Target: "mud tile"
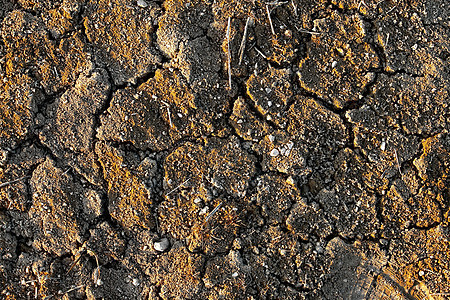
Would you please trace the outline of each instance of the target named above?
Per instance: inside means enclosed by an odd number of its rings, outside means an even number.
[[[402,127],[409,134],[426,134],[431,135],[448,128],[446,117],[450,109],[447,103],[448,95],[448,91],[446,87],[448,80],[438,77],[434,77],[427,76],[414,78],[405,74],[399,74],[392,76],[381,75],[377,83],[374,87],[374,97],[368,98],[368,104],[383,118],[385,118],[390,126]]]
[[[321,238],[325,238],[332,233],[332,227],[326,219],[325,214],[317,205],[308,205],[302,201],[298,201],[293,207],[286,221],[287,228],[292,231],[295,235],[300,237],[303,240],[309,240],[311,235],[313,234]]]
[[[284,127],[284,123],[283,120],[284,114],[293,95],[291,83],[291,71],[287,69],[280,70],[272,68],[261,75],[251,75],[246,83],[247,87],[247,93],[253,101],[255,106],[262,115],[276,123],[276,124]]]
[[[388,180],[382,177],[381,172],[364,162],[363,159],[350,149],[344,149],[337,154],[335,161],[334,186],[330,189],[325,188],[321,190],[317,196],[317,201],[323,206],[324,212],[329,218],[329,220],[337,229],[340,234],[345,237],[352,238],[356,236],[374,236],[377,232],[380,226],[377,216],[377,211],[376,207],[377,201],[375,190],[380,190],[387,189]]]
[[[127,243],[127,247],[125,252],[123,261],[125,266],[130,269],[136,269],[140,268],[144,270],[149,267],[156,257],[156,255],[161,253],[154,249],[154,242],[160,240],[157,234],[153,232],[146,230],[133,230],[133,232],[129,232],[130,238]]]
[[[8,15],[3,21],[2,37],[6,47],[7,53],[5,57],[7,65],[6,73],[9,77],[13,74],[25,74],[30,71],[35,75],[47,94],[51,94],[71,85],[75,82],[79,74],[93,68],[86,45],[81,34],[76,32],[57,42],[49,39],[43,23],[41,19],[30,14],[16,10]]]
[[[311,168],[309,167],[305,158],[308,154],[308,150],[305,145],[282,131],[277,131],[265,137],[260,142],[253,147],[257,152],[261,154],[263,158],[262,163],[263,171],[274,170],[290,175],[303,176],[307,175],[311,173]]]
[[[390,14],[378,19],[375,23],[378,44],[382,47],[386,56],[386,70],[390,72],[403,71],[410,74],[438,76],[445,77],[441,69],[443,62],[442,58],[444,53],[448,53],[450,47],[448,31],[441,30],[439,26],[427,26],[423,24],[423,20],[420,15],[412,10],[405,10],[399,7],[393,6],[393,10]],[[427,1],[419,1],[414,5],[423,6],[420,4],[425,4],[425,6],[432,7],[431,2]]]
[[[74,87],[67,91],[58,99],[47,108],[48,121],[40,133],[40,140],[51,149],[53,153],[59,157],[67,160],[68,164],[72,166],[83,175],[92,183],[97,184],[101,182],[100,168],[96,165],[93,153],[93,141],[95,133],[95,115],[99,113],[107,99],[110,86],[107,79],[107,75],[105,71],[100,69],[88,75],[82,74],[78,79]]]
[[[234,102],[233,113],[230,118],[230,123],[235,129],[238,135],[242,138],[248,141],[258,141],[266,135],[268,135],[271,130],[268,124],[258,119],[252,112],[248,106],[243,98],[240,97]]]
[[[422,227],[429,227],[442,221],[442,214],[439,201],[439,196],[430,189],[420,188],[417,192],[413,194],[401,179],[394,181],[390,189],[381,201],[382,213],[383,218],[388,221],[383,227],[383,232],[386,237],[393,237],[402,231],[413,226]]]
[[[284,121],[286,125],[286,131],[279,131],[273,132],[262,139],[259,144],[254,146],[255,150],[262,155],[263,159],[262,165],[264,170],[274,170],[291,175],[308,175],[321,168],[325,168],[329,160],[330,155],[334,155],[346,142],[347,138],[346,130],[342,120],[338,115],[330,111],[312,99],[301,96],[295,96],[292,104],[284,117]],[[322,175],[329,172],[321,170]]]
[[[159,46],[166,54],[168,56],[172,58],[176,57],[179,51],[180,41],[191,40],[201,37],[208,28],[213,18],[210,7],[209,7],[200,1],[189,1],[171,0],[165,2],[164,5],[166,12],[159,21],[159,27],[157,33]]]
[[[444,225],[440,225],[428,230],[411,229],[403,232],[392,240],[390,247],[391,256],[387,266],[382,270],[391,276],[391,282],[397,283],[397,291],[399,286],[403,288],[403,291],[411,291],[412,295],[417,298],[427,297],[434,293],[448,293],[450,289],[448,285],[442,283],[446,282],[449,277],[449,271],[448,266],[441,263],[449,261],[448,252],[448,244],[449,235],[448,226]],[[410,288],[419,281],[421,282],[415,289]]]
[[[34,119],[38,104],[41,100],[42,96],[38,89],[34,86],[35,84],[29,76],[25,75],[17,75],[7,78],[4,73],[0,78],[0,125],[2,129],[0,132],[0,148],[7,150],[15,148],[17,144],[25,139],[32,131],[34,127]]]
[[[34,246],[39,249],[59,255],[67,254],[76,249],[77,243],[81,243],[86,229],[88,225],[81,209],[81,195],[83,188],[74,182],[72,177],[56,166],[52,159],[47,159],[44,163],[40,164],[33,173],[31,180],[31,186],[33,198],[33,204],[28,213],[30,220],[35,224],[34,231],[35,235]]]
[[[271,297],[276,295],[280,292],[279,288],[283,285],[294,286],[299,289],[303,288],[310,289],[317,285],[321,281],[320,276],[326,272],[328,264],[323,255],[316,251],[320,246],[315,247],[310,243],[305,244],[299,241],[297,237],[290,232],[279,226],[271,226],[260,229],[256,235],[252,230],[249,235],[243,234],[241,236],[244,240],[245,247],[243,258],[252,271],[250,275],[253,281],[258,283],[256,285],[257,292],[260,297]],[[323,254],[323,248],[319,251]],[[301,300],[301,293],[298,294]]]
[[[268,220],[269,224],[282,224],[286,219],[290,209],[296,202],[301,201],[300,191],[293,185],[287,182],[280,176],[265,175],[257,178],[257,192],[255,196],[256,202],[262,209],[262,215]]]
[[[94,148],[98,156],[103,169],[104,178],[108,184],[107,196],[109,201],[109,211],[112,217],[118,221],[124,228],[131,228],[135,226],[140,226],[144,228],[152,228],[155,224],[151,209],[153,204],[152,193],[145,183],[146,181],[141,174],[135,174],[126,163],[125,158],[125,153],[103,142],[98,142]]]
[[[79,14],[81,10],[81,6],[86,0],[76,0],[74,1],[64,1],[60,4],[54,1],[54,7],[46,7],[42,12],[42,18],[44,23],[50,32],[51,36],[56,39],[60,39],[64,35],[71,31],[75,30],[78,20]]]
[[[301,96],[296,96],[295,101],[289,109],[287,116],[287,132],[299,139],[314,151],[314,156],[328,156],[335,152],[346,143],[347,137],[346,129],[342,120],[338,114],[334,113],[323,106],[313,99]]]
[[[159,219],[162,229],[173,236],[179,238],[190,238],[190,249],[203,249],[208,252],[224,252],[230,247],[245,212],[248,201],[245,196],[249,182],[255,171],[255,158],[244,151],[236,138],[229,138],[225,140],[211,138],[205,146],[187,143],[173,151],[165,160],[165,180],[167,187],[165,194],[165,201],[161,202]]]
[[[376,115],[374,111],[369,107],[365,105],[359,109],[347,111],[346,116],[351,123],[354,124],[353,131],[355,136],[354,145],[359,148],[371,163],[375,164],[376,168],[384,173],[384,177],[389,178],[395,175],[404,162],[411,160],[419,150],[420,143],[418,137],[409,135],[405,135],[399,130],[395,130],[388,127],[388,121]]]
[[[115,230],[106,222],[102,222],[96,226],[96,228],[90,230],[90,237],[87,243],[87,249],[91,250],[97,257],[99,265],[104,265],[110,263],[114,260],[121,260],[126,247],[126,243],[121,237],[119,232]]]
[[[182,246],[178,242],[171,250],[168,254],[160,257],[146,270],[146,274],[150,277],[151,282],[160,287],[160,292],[159,296],[163,299],[176,299],[189,298],[193,299],[200,295],[203,284],[201,277],[201,273],[205,262],[202,255],[190,253]]]
[[[10,154],[7,162],[4,166],[0,166],[0,180],[2,183],[11,182],[11,183],[1,188],[0,193],[0,206],[8,209],[21,211],[22,212],[26,212],[29,208],[31,204],[29,200],[30,191],[28,183],[29,181],[29,177],[27,177],[35,166],[41,163],[45,160],[45,156],[42,150],[33,145],[21,149],[16,153]]]
[[[196,120],[197,114],[197,107],[192,92],[179,72],[166,70],[158,70],[154,77],[136,89],[128,88],[114,93],[111,105],[106,114],[101,119],[102,126],[98,130],[99,139],[126,142],[131,142],[137,147],[141,149],[161,150],[169,148],[176,142],[184,137],[208,132],[209,128],[202,128],[202,121]]]
[[[375,75],[368,70],[379,66],[379,59],[374,50],[367,42],[365,25],[360,16],[349,16],[333,11],[329,17],[315,20],[315,31],[322,34],[313,35],[308,46],[308,56],[300,62],[298,74],[301,86],[307,90],[314,93],[336,107],[341,108],[350,102],[358,101],[368,83],[373,81]]]
[[[57,8],[58,7],[62,4],[64,0],[46,1],[48,0],[18,0],[17,2],[25,9],[39,11],[44,11]]]
[[[367,18],[371,18],[372,19],[378,16],[379,12],[379,2],[375,0],[367,0],[362,3],[361,1],[357,0],[332,0],[331,3],[339,8],[343,10],[354,11],[362,15]]]
[[[210,138],[205,146],[187,143],[176,149],[166,158],[165,167],[165,179],[168,185],[167,193],[182,184],[189,179],[187,183],[189,187],[193,187],[190,198],[200,197],[207,201],[202,190],[206,188],[212,191],[214,189],[218,192],[224,192],[236,196],[245,196],[248,182],[255,172],[255,157],[249,154],[245,151],[237,138],[233,137],[225,139]]]
[[[172,65],[180,70],[190,84],[196,85],[201,82],[207,82],[218,81],[217,77],[211,81],[211,77],[217,76],[217,72],[221,69],[219,51],[220,51],[219,44],[211,41],[206,37],[207,31],[213,29],[209,27],[213,21],[213,17],[210,5],[206,5],[200,1],[191,1],[187,2],[175,0],[177,1],[169,1],[165,3],[166,12],[159,21],[159,27],[157,33],[159,46],[166,55],[172,58]]]
[[[102,193],[99,192],[95,190],[89,189],[84,193],[84,194],[82,198],[83,204],[83,211],[86,216],[91,220],[96,220],[94,219],[98,218],[104,213],[102,205]]]
[[[99,64],[104,65],[110,70],[113,81],[117,85],[129,82],[135,83],[138,78],[147,74],[155,69],[155,64],[161,63],[162,58],[155,46],[156,39],[155,32],[155,21],[160,12],[159,7],[152,1],[150,6],[146,8],[141,8],[136,5],[128,5],[128,1],[120,0],[106,0],[104,1],[91,1],[87,2],[84,14],[84,25],[86,28],[86,34],[89,40],[93,45],[96,58]]]
[[[180,68],[182,73],[189,83],[195,85],[202,81],[211,82],[217,81],[219,77],[213,75],[220,71],[220,66],[218,63],[220,59],[215,45],[211,43],[207,37],[200,37],[191,41],[181,42],[180,44],[179,53],[176,58],[177,62],[174,66]]]
[[[450,174],[450,138],[448,134],[438,134],[422,141],[423,151],[420,157],[414,160],[414,164],[418,170],[421,178],[427,185],[436,186],[441,190],[448,189],[449,178]]]
[[[244,295],[246,294],[248,282],[250,281],[249,274],[250,270],[249,266],[244,265],[241,255],[236,251],[230,251],[229,255],[215,257],[207,261],[205,273],[203,280],[206,288],[214,290],[221,296],[233,299],[246,299]]]

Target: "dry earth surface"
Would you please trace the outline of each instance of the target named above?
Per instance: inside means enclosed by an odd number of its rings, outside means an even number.
[[[450,102],[449,98],[450,4],[448,0],[303,0],[281,1],[241,0],[1,0],[0,13],[0,298],[11,299],[448,299],[450,292]]]

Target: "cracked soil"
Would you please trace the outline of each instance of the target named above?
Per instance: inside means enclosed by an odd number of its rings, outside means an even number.
[[[225,0],[2,0],[0,4],[0,298],[5,299],[414,299],[448,299],[450,294],[450,62],[450,2],[446,0],[295,0],[287,1]]]

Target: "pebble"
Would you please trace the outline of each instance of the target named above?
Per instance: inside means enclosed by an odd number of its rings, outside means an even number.
[[[156,242],[155,242],[153,246],[156,251],[163,252],[169,247],[169,240],[166,238],[162,238],[160,241]]]
[[[286,181],[288,184],[295,185],[295,179],[291,176],[290,175]]]
[[[137,3],[138,6],[142,8],[144,8],[148,7],[148,5],[146,1],[142,0],[138,0]]]
[[[139,286],[139,284],[140,284],[138,279],[136,278],[135,277],[132,281],[132,284],[135,286]]]
[[[279,155],[279,153],[278,149],[274,149],[270,152],[270,156],[273,157],[275,157]]]

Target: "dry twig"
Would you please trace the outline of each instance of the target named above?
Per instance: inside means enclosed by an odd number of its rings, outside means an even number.
[[[177,190],[181,187],[191,179],[191,177],[189,178],[179,185],[166,194],[166,196],[170,195],[172,193]]]
[[[218,210],[222,205],[224,203],[222,202],[218,204],[211,212],[206,218],[204,223],[208,222],[208,221]]]
[[[229,90],[231,90],[232,86],[231,77],[232,73],[231,66],[231,53],[230,40],[231,22],[231,17],[228,17],[228,23],[226,35],[227,41],[227,60],[228,76],[229,86]]]
[[[247,17],[246,25],[245,26],[243,35],[239,50],[239,65],[241,65],[243,58],[245,48],[247,37],[248,32],[248,28],[251,18],[249,17]]]
[[[273,36],[275,36],[275,33],[271,17],[270,12],[268,6],[269,5],[266,5],[266,9],[267,13],[270,26]]]
[[[171,129],[173,126],[171,118],[170,108],[169,110],[170,105],[167,103],[163,101],[161,101],[162,103],[166,105],[166,107],[168,115],[170,126]]]
[[[17,182],[21,181],[26,178],[28,178],[31,176],[24,176],[22,177],[8,182],[2,183],[0,184],[0,188],[2,188],[8,186]]]

